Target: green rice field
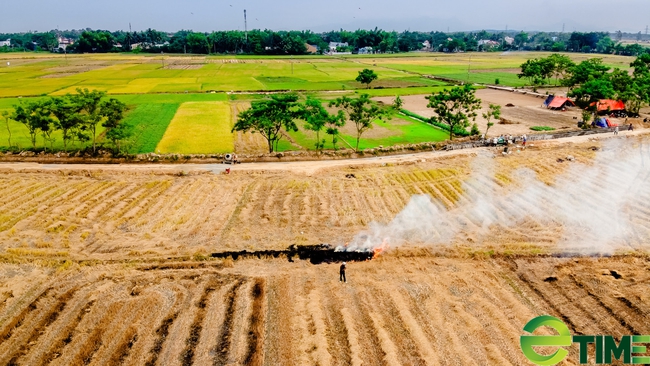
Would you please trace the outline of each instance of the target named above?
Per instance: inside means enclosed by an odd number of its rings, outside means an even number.
[[[511,52],[507,53],[474,53],[462,54],[413,53],[394,55],[353,55],[342,57],[319,56],[281,57],[110,54],[63,55],[43,53],[18,53],[0,54],[0,111],[12,111],[14,105],[29,99],[75,93],[78,87],[101,90],[126,103],[129,107],[125,120],[134,127],[134,135],[127,146],[130,153],[147,153],[159,150],[178,153],[203,153],[226,152],[233,149],[233,134],[229,132],[231,121],[228,101],[263,98],[265,92],[297,91],[303,95],[311,95],[325,101],[344,95],[367,93],[373,96],[384,96],[429,94],[450,86],[436,77],[467,82],[493,84],[497,78],[502,86],[523,86],[526,81],[517,77],[520,65],[530,58],[547,57],[546,53]],[[375,131],[363,136],[359,148],[445,140],[446,132],[401,115],[392,122],[376,122]],[[315,138],[309,130],[289,133],[292,141],[284,140],[279,144],[280,150],[314,149]],[[18,123],[9,120],[13,146],[23,149],[31,146],[26,128]],[[369,89],[354,80],[361,69],[371,68],[380,76]],[[631,57],[598,55],[609,66],[628,69]],[[203,109],[199,117],[181,118],[184,108],[201,105]],[[355,145],[355,135],[350,131],[344,131],[338,146]],[[201,139],[217,119],[223,128],[211,131],[219,140]],[[8,146],[8,133],[3,119],[0,128],[0,148]],[[61,137],[55,132],[53,143],[44,144],[58,150],[62,148]],[[578,62],[596,55],[570,54],[571,58]],[[197,136],[181,142],[181,128]],[[43,147],[44,143],[39,135],[36,147]],[[77,143],[71,148],[76,149],[89,144]],[[98,142],[104,142],[100,128]]]

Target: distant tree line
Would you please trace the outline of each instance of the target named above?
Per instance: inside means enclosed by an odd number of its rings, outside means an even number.
[[[573,33],[545,32],[491,32],[487,31],[450,33],[440,32],[387,31],[375,28],[371,30],[360,29],[353,31],[342,30],[319,33],[308,31],[277,31],[267,30],[235,31],[197,32],[186,30],[168,33],[150,29],[143,31],[133,31],[79,30],[0,34],[0,40],[11,39],[11,47],[0,47],[0,52],[17,51],[58,50],[58,37],[73,39],[76,43],[66,48],[68,52],[92,53],[115,52],[131,52],[213,54],[292,55],[307,54],[306,44],[316,46],[320,53],[329,52],[329,42],[348,43],[348,47],[343,47],[338,50],[356,52],[360,49],[370,47],[375,53],[397,53],[424,49],[433,52],[453,52],[486,51],[500,52],[512,50],[594,53],[627,55],[636,56],[648,52],[648,48],[635,44],[625,45],[621,43],[622,37],[619,33],[610,34],[606,32]]]

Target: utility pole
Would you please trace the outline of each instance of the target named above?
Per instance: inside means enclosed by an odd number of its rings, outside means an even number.
[[[247,43],[247,16],[246,11],[244,8],[244,13],[245,29],[245,40]]]
[[[163,70],[165,66],[164,63],[164,51],[161,51],[161,56],[162,68]]]
[[[471,61],[471,55],[469,55],[468,67],[467,76],[467,83],[469,84],[470,77]]]

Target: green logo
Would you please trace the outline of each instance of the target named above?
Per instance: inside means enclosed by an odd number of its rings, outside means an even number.
[[[589,344],[593,344],[595,364],[611,364],[615,360],[621,361],[625,364],[637,365],[650,363],[650,357],[640,355],[648,352],[650,341],[650,335],[627,335],[620,337],[619,343],[612,335],[585,335],[571,336],[569,329],[560,319],[551,316],[545,315],[533,319],[524,327],[524,331],[532,334],[539,328],[545,326],[557,331],[558,335],[521,335],[520,340],[520,346],[527,359],[537,365],[556,365],[565,359],[569,353],[564,347],[568,347],[574,344],[578,344],[579,358],[580,364],[587,364],[589,360]],[[555,353],[548,355],[540,355],[532,347],[554,347]]]
[[[532,362],[538,365],[554,365],[562,361],[568,355],[568,351],[564,348],[560,348],[554,353],[548,356],[539,354],[532,348],[535,346],[543,346],[564,347],[572,345],[572,338],[568,327],[560,320],[551,316],[545,315],[533,319],[524,327],[524,331],[528,332],[532,334],[538,327],[546,326],[554,329],[559,335],[544,335],[540,336],[528,335],[521,336],[520,343],[524,355]]]

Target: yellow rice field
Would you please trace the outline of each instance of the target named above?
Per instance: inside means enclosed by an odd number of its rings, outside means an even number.
[[[161,140],[157,146],[156,151],[162,153],[199,154],[224,153],[234,151],[234,138],[231,130],[232,124],[230,105],[226,102],[186,102],[180,106]]]

